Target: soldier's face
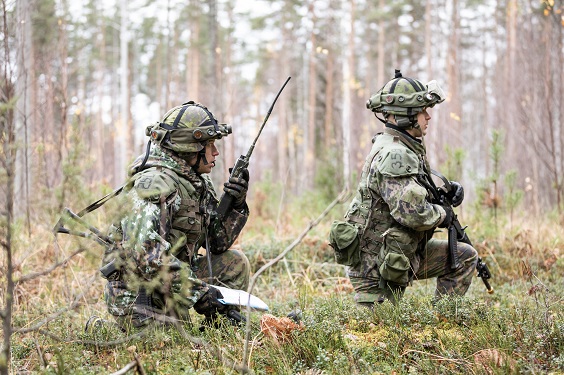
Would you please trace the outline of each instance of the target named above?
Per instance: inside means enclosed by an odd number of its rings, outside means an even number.
[[[426,107],[423,111],[418,113],[417,118],[417,123],[419,124],[419,128],[418,129],[414,129],[416,132],[415,136],[418,137],[424,136],[428,133],[427,132],[428,123],[431,118],[431,117],[428,112],[429,111]]]
[[[201,160],[197,172],[201,174],[206,173],[210,173],[215,164],[216,157],[220,154],[215,144],[215,140],[209,140],[205,147],[205,159],[206,163],[204,163],[204,160]],[[195,164],[195,159],[194,162]]]

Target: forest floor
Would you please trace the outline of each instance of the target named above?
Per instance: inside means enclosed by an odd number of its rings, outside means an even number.
[[[253,293],[269,304],[268,313],[252,312],[249,333],[244,328],[226,325],[219,329],[199,330],[201,317],[193,313],[190,320],[176,324],[154,326],[138,332],[123,333],[110,323],[90,333],[83,329],[92,314],[111,320],[102,299],[104,283],[97,270],[103,248],[87,239],[59,238],[55,241],[48,227],[35,227],[32,235],[19,235],[15,242],[16,278],[46,269],[64,260],[63,265],[45,275],[17,284],[14,297],[12,349],[10,368],[12,374],[144,374],[229,374],[249,372],[259,374],[455,374],[564,373],[564,228],[555,219],[531,220],[523,217],[519,222],[499,224],[496,231],[482,218],[471,218],[469,234],[492,273],[493,294],[488,294],[480,279],[475,278],[465,298],[446,298],[433,305],[435,280],[416,281],[396,307],[387,302],[370,310],[354,305],[352,288],[343,267],[336,264],[326,240],[331,217],[311,231],[305,239],[282,260],[259,276]],[[288,246],[307,223],[306,219],[289,223],[286,227],[258,218],[249,222],[235,246],[247,254],[254,272]],[[282,318],[299,310],[299,324]],[[77,248],[86,250],[67,259]]]

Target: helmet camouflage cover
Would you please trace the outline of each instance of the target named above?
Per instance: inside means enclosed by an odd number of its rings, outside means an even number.
[[[223,124],[219,124],[209,110],[204,106],[193,101],[189,101],[168,111],[163,118],[163,120],[147,127],[146,131],[146,135],[150,136],[153,142],[173,151],[180,153],[187,153],[198,152],[203,150],[208,140],[213,139],[219,139],[232,133],[232,130],[230,126]]]
[[[403,77],[400,71],[396,69],[394,79],[391,80],[381,89],[368,100],[366,106],[375,113],[382,113],[386,116],[392,114],[399,116],[413,116],[427,108],[432,107],[436,104],[441,103],[445,98],[445,94],[434,79],[425,85],[418,80],[410,78]]]

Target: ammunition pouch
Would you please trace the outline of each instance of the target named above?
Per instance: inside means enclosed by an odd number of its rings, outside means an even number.
[[[409,274],[410,264],[409,260],[406,256],[402,254],[392,253],[388,253],[384,258],[382,263],[379,268],[380,276],[385,280],[401,286],[407,286],[409,279]]]
[[[401,286],[406,286],[409,281],[409,271],[411,267],[410,258],[414,256],[419,241],[403,229],[393,227],[387,230],[383,235],[383,243],[377,261],[381,277],[385,280]]]
[[[354,225],[350,223],[341,221],[334,221],[331,227],[329,238],[329,245],[334,249],[336,262],[346,266],[354,266],[360,263],[360,242],[358,228]]]

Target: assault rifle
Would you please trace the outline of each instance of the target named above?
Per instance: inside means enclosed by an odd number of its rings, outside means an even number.
[[[473,246],[465,230],[468,227],[462,227],[456,215],[453,211],[453,216],[451,222],[448,227],[448,244],[450,252],[451,262],[451,269],[455,269],[459,267],[458,253],[457,248],[457,242],[462,242],[467,244]],[[434,195],[435,201],[440,205],[452,207],[451,197],[449,199],[449,193],[453,190],[449,180],[440,173],[431,169],[431,173],[441,179],[445,185],[437,189],[431,178],[429,184]],[[491,274],[487,265],[480,256],[476,266],[477,276],[481,278],[489,294],[492,294],[494,291],[489,282]]]
[[[246,155],[241,155],[237,160],[232,169],[230,169],[230,174],[229,178],[234,177],[240,177],[243,169],[248,167],[250,158],[257,142],[262,132],[278,98],[288,82],[292,77],[288,77],[276,96],[270,108],[269,109],[256,137],[250,147]],[[231,207],[233,202],[233,197],[229,194],[223,193],[215,213],[220,219],[223,218]]]

